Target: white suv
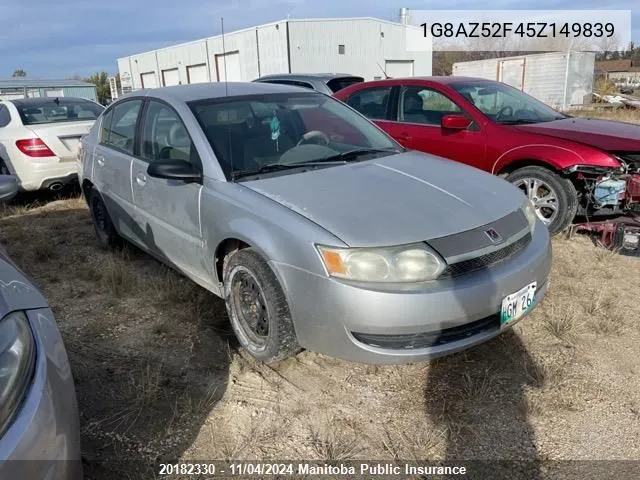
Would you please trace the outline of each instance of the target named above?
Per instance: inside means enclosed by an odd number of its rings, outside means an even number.
[[[18,177],[21,189],[28,191],[44,189],[57,190],[68,184],[77,180],[77,169],[76,162],[79,139],[88,132],[95,120],[105,108],[99,104],[85,99],[68,97],[64,98],[45,97],[18,99],[0,101],[0,174],[12,174]]]

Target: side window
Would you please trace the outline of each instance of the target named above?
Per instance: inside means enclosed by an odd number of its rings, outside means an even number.
[[[463,113],[461,109],[456,104],[443,94],[434,90],[422,87],[406,87],[401,91],[399,105],[399,120],[405,122],[440,126],[442,117],[449,114],[458,114]]]
[[[391,91],[391,87],[377,87],[359,91],[350,96],[347,100],[347,104],[367,117],[371,119],[379,119],[383,120],[387,118],[387,109]]]
[[[111,109],[104,114],[100,124],[99,141],[100,144],[106,144],[106,140],[108,139],[108,133],[110,129],[113,116],[113,109]]]
[[[142,137],[142,157],[151,162],[161,160],[180,160],[189,162],[197,165],[197,154],[195,148],[184,124],[176,112],[167,105],[158,102],[150,101],[146,112]]]
[[[142,104],[142,100],[131,100],[115,105],[111,112],[113,112],[110,118],[105,117],[106,124],[103,124],[102,140],[102,144],[112,147],[125,152],[133,156],[134,151],[136,122]]]
[[[10,114],[8,108],[4,105],[0,105],[0,128],[5,127],[10,123],[11,119]]]

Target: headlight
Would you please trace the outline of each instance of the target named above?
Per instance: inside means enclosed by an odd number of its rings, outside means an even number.
[[[11,423],[15,413],[23,399],[30,384],[35,366],[35,342],[26,316],[21,312],[14,312],[0,320],[0,437]]]
[[[535,229],[537,218],[538,218],[535,209],[535,207],[531,200],[526,199],[521,208],[521,209],[527,220],[529,224],[532,235]]]
[[[325,246],[317,246],[328,274],[335,277],[356,281],[386,283],[406,283],[427,281],[436,279],[446,267],[445,263],[435,251],[429,249],[424,243],[394,247],[372,248],[337,248]]]

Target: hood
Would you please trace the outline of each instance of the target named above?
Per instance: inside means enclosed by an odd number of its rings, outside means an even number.
[[[589,145],[609,152],[622,151],[640,151],[640,125],[597,119],[588,119],[569,118],[542,123],[516,126],[517,129],[528,132],[556,137]]]
[[[419,152],[407,152],[368,161],[245,182],[241,184],[309,219],[351,246],[383,246],[404,244],[437,238],[475,228],[499,219],[514,211],[523,203],[524,197],[519,190],[500,178],[466,165]]]
[[[2,246],[0,246],[0,319],[8,313],[12,311],[42,308],[48,307],[48,303],[41,293],[24,275],[13,263]]]

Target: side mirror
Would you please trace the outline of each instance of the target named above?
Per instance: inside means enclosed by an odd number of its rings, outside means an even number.
[[[0,175],[0,202],[7,202],[14,198],[18,192],[19,186],[18,178],[12,175]]]
[[[181,160],[161,160],[149,164],[147,171],[147,174],[152,177],[164,179],[178,180],[187,183],[200,183],[202,180],[202,175],[191,163]]]
[[[445,129],[456,130],[465,130],[471,125],[472,121],[467,117],[463,115],[457,114],[450,114],[442,117],[441,122],[441,127]]]

